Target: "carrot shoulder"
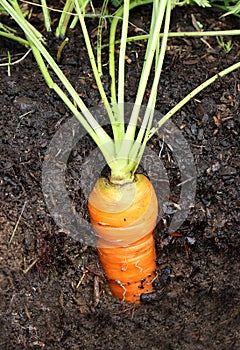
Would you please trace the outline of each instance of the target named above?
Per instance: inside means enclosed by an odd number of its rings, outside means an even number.
[[[128,183],[121,185],[112,184],[105,178],[99,178],[94,187],[89,197],[88,205],[90,214],[91,222],[98,236],[97,245],[98,255],[106,274],[109,284],[110,289],[115,297],[131,303],[140,303],[140,294],[152,292],[152,282],[155,276],[156,265],[155,260],[156,256],[153,236],[153,232],[156,222],[158,207],[156,195],[153,187],[147,177],[141,174],[137,174],[134,182]]]

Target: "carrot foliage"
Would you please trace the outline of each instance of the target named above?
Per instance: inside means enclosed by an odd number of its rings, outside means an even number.
[[[116,183],[131,182],[141,160],[146,144],[152,135],[187,102],[194,96],[216,80],[219,76],[223,76],[240,67],[240,63],[235,64],[209,79],[195,89],[174,107],[154,126],[152,125],[156,100],[167,44],[168,37],[174,33],[169,32],[172,8],[177,5],[183,5],[190,2],[171,0],[137,0],[111,1],[111,7],[108,0],[103,1],[101,13],[95,13],[92,3],[88,0],[66,0],[57,26],[56,35],[61,38],[65,37],[67,28],[74,28],[79,22],[84,38],[86,47],[97,87],[111,125],[113,137],[109,136],[96,120],[68,79],[48,51],[44,38],[30,23],[17,0],[0,0],[0,5],[3,12],[10,15],[23,31],[26,38],[20,37],[14,32],[5,27],[0,28],[0,35],[16,40],[31,49],[48,86],[56,92],[92,138],[101,151],[111,171],[111,182]],[[125,78],[126,50],[128,39],[129,19],[132,9],[144,4],[152,4],[152,11],[151,22],[148,35],[143,38],[147,41],[144,62],[141,72],[136,95],[129,122],[125,121]],[[110,24],[109,45],[109,74],[111,78],[110,98],[105,90],[102,81],[102,62],[101,58],[102,44],[102,33],[104,22],[109,19]],[[97,48],[93,47],[91,38],[85,21],[90,15],[99,18],[99,23],[97,33]],[[41,3],[46,30],[51,32],[51,13],[46,0],[42,0]],[[146,90],[150,85],[150,93],[140,128],[136,129]],[[210,0],[195,0],[200,6],[210,6]],[[121,26],[121,37],[116,45],[116,31],[118,26]],[[62,47],[66,44],[67,37],[59,49],[59,59]],[[149,75],[154,70],[154,77],[150,83]],[[119,55],[116,59],[116,46],[119,45]],[[115,11],[108,11],[115,7]]]

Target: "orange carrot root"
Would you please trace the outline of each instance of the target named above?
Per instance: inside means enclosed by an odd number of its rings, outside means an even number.
[[[140,295],[143,293],[148,293],[152,291],[152,282],[155,276],[156,265],[155,261],[156,257],[153,235],[153,231],[156,223],[158,208],[157,200],[155,192],[149,180],[143,174],[137,174],[134,182],[121,185],[112,184],[105,178],[99,178],[94,187],[90,195],[88,205],[92,224],[99,237],[97,243],[98,255],[108,279],[110,289],[113,295],[121,300],[132,303],[140,303]]]

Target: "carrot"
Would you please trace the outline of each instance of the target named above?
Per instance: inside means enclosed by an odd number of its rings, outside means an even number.
[[[113,184],[107,179],[102,177],[98,179],[89,197],[88,206],[92,224],[98,236],[97,243],[98,255],[106,274],[112,294],[120,300],[136,304],[140,303],[140,294],[151,292],[153,288],[152,283],[155,277],[155,273],[156,265],[155,261],[156,255],[153,234],[157,216],[158,206],[156,195],[153,186],[146,176],[141,174],[137,174],[134,181],[123,185]]]

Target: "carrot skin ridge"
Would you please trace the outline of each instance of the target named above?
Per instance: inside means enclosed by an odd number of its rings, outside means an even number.
[[[135,181],[124,185],[111,184],[106,178],[99,178],[96,183],[89,197],[88,205],[91,222],[98,236],[97,243],[98,255],[108,280],[109,287],[113,295],[119,299],[131,303],[136,304],[140,304],[140,295],[143,293],[151,293],[153,289],[152,282],[155,278],[156,262],[156,254],[153,233],[156,223],[158,211],[158,204],[156,195],[153,186],[146,176],[138,173],[135,177]]]

